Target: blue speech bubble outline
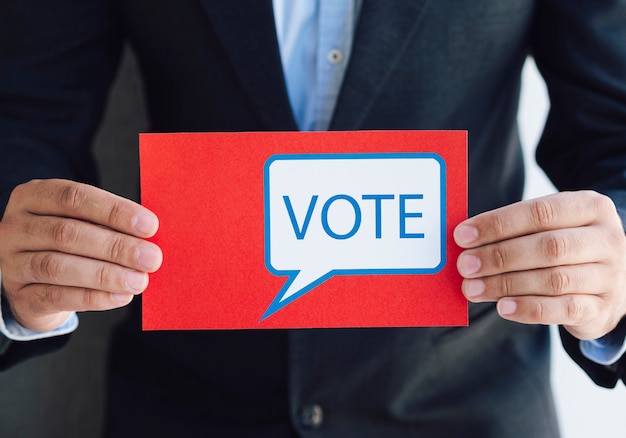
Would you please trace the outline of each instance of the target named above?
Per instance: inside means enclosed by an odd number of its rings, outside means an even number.
[[[267,270],[275,276],[285,276],[289,277],[259,321],[260,322],[315,288],[333,276],[344,275],[392,275],[415,274],[435,274],[441,271],[446,263],[446,177],[446,165],[442,157],[438,154],[426,152],[417,152],[413,153],[357,153],[335,154],[277,154],[269,157],[266,161],[264,167],[264,231],[265,265]],[[364,269],[332,270],[284,300],[280,300],[284,294],[302,270],[277,270],[271,265],[270,212],[270,167],[275,161],[316,160],[393,159],[404,159],[402,158],[434,159],[440,164],[440,192],[441,196],[440,203],[440,244],[441,252],[439,265],[433,268],[399,269]]]

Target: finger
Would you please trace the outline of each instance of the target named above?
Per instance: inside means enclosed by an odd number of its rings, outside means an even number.
[[[106,261],[130,268],[147,272],[154,272],[160,267],[162,260],[162,253],[158,246],[150,242],[99,226],[78,220],[48,216],[42,216],[32,220],[23,221],[22,230],[25,238],[19,240],[15,251],[57,251],[91,258]]]
[[[592,191],[581,191],[579,192],[563,192],[536,199],[523,201],[484,213],[468,219],[457,226],[454,232],[455,243],[464,248],[471,248],[538,232],[589,225],[608,218],[617,219],[615,206],[611,200],[605,196]]]
[[[464,280],[462,286],[463,293],[470,302],[493,302],[506,297],[531,296],[562,296],[568,294],[592,294],[599,295],[610,289],[612,276],[608,274],[601,264],[593,263],[581,265],[565,266],[502,274],[495,276]]]
[[[35,252],[21,254],[15,257],[16,269],[10,269],[8,275],[3,274],[3,280],[7,290],[19,290],[23,285],[34,284],[47,284],[99,290],[115,293],[125,293],[138,294],[144,291],[148,284],[148,274],[119,266],[114,264],[72,255],[55,252]]]
[[[43,284],[26,286],[21,292],[25,295],[36,298],[32,307],[33,313],[37,315],[43,315],[66,311],[95,311],[108,310],[121,307],[130,303],[134,296],[133,294],[121,293],[113,293],[106,291],[85,288]]]
[[[513,321],[526,324],[555,324],[564,325],[572,334],[580,339],[596,339],[611,330],[611,323],[605,318],[600,318],[604,304],[602,297],[591,295],[570,295],[555,297],[530,297],[504,298],[497,303],[497,311],[503,318]]]
[[[11,195],[24,209],[33,214],[40,215],[50,215],[62,217],[69,217],[86,221],[139,237],[150,237],[156,233],[158,226],[158,219],[154,214],[144,207],[134,202],[95,187],[66,180],[36,180],[16,187]]]
[[[54,329],[67,320],[71,311],[101,311],[114,309],[122,307],[130,303],[134,296],[133,294],[113,293],[98,290],[43,284],[35,284],[24,287],[19,294],[20,299],[16,299],[12,304],[13,315],[19,323],[33,330],[44,332]]]
[[[607,233],[603,233],[598,227],[584,227],[573,229],[557,230],[524,236],[464,251],[457,260],[457,267],[460,274],[466,278],[473,278],[496,275],[502,273],[535,269],[557,266],[595,262],[601,262],[611,256],[611,251],[606,250],[613,245]]]

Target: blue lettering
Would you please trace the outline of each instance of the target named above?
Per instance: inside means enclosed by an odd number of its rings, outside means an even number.
[[[375,217],[376,235],[376,239],[380,239],[382,236],[382,213],[381,208],[382,200],[392,200],[396,197],[391,194],[370,195],[364,194],[362,197],[363,200],[375,200]]]
[[[419,200],[423,199],[423,194],[400,194],[399,197],[400,207],[399,205],[400,233],[400,238],[425,238],[424,233],[406,233],[406,218],[421,218],[423,213],[419,212],[406,212],[406,200],[414,199],[415,200]]]
[[[324,204],[321,213],[321,224],[326,234],[333,239],[342,240],[351,238],[359,231],[362,220],[362,213],[358,202],[352,197],[346,194],[339,194],[329,198]],[[331,229],[328,216],[331,205],[338,201],[347,201],[351,206],[354,212],[354,223],[349,231],[342,234]],[[416,211],[407,211],[407,200],[423,200],[423,194],[399,194],[399,239],[425,238],[425,233],[407,233],[407,223],[410,218],[423,218],[423,213]],[[299,224],[289,196],[284,195],[283,198],[294,233],[298,240],[305,239],[319,196],[314,194],[310,200],[302,225]],[[382,209],[383,200],[394,200],[397,195],[389,194],[364,194],[361,199],[365,201],[373,200],[375,208],[375,239],[381,239],[383,226]]]
[[[348,195],[343,195],[339,194],[332,197],[327,200],[322,209],[322,216],[321,218],[324,231],[331,237],[338,240],[347,239],[353,236],[357,232],[360,227],[361,221],[361,210],[356,200]],[[331,204],[338,200],[346,200],[352,205],[355,215],[355,220],[352,228],[347,234],[338,234],[331,230],[328,223],[328,211]]]
[[[311,200],[301,229],[297,222],[289,196],[282,196],[287,209],[295,235],[298,240],[304,240],[312,215],[315,206],[319,195],[313,195]]]

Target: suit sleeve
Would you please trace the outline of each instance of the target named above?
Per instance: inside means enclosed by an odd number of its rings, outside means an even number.
[[[33,179],[48,178],[65,178],[95,184],[98,180],[96,168],[90,149],[90,143],[97,128],[105,105],[107,92],[114,77],[120,55],[122,42],[120,27],[116,22],[110,1],[61,0],[52,2],[44,0],[2,0],[0,4],[0,217],[4,211],[12,190],[18,185]],[[65,336],[55,339],[21,342],[12,342],[5,338],[0,339],[0,370],[26,358],[61,346],[68,340]]]
[[[89,146],[102,114],[108,89],[114,76],[120,54],[121,42],[119,31],[112,18],[113,12],[109,1],[93,1],[67,0],[51,2],[43,0],[8,0],[0,2],[0,211],[4,211],[10,193],[15,186],[34,178],[62,177],[93,183],[97,182],[97,174]]]
[[[626,0],[550,0],[537,2],[536,15],[531,35],[532,53],[548,87],[551,105],[545,129],[537,149],[537,161],[559,190],[592,189],[610,196],[615,203],[623,222],[626,223]],[[566,350],[598,385],[613,387],[619,379],[624,380],[626,357],[611,366],[598,365],[581,355],[578,341],[561,328],[561,337]]]
[[[579,340],[567,332],[563,327],[559,327],[559,331],[564,348],[568,354],[589,376],[597,385],[607,388],[614,388],[620,379],[626,384],[626,361],[623,357],[615,363],[611,365],[601,365],[587,358],[582,354]]]

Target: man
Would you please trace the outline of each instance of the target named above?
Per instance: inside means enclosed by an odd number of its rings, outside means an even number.
[[[619,214],[624,208],[626,181],[626,3],[622,1],[464,2],[401,1],[323,2],[307,11],[290,9],[294,3],[261,1],[198,2],[136,1],[46,2],[0,2],[0,167],[0,183],[6,207],[0,227],[0,263],[9,331],[66,332],[76,324],[73,311],[109,309],[125,305],[146,288],[149,274],[162,263],[160,249],[144,240],[156,232],[159,218],[139,205],[75,181],[96,182],[88,147],[116,66],[122,41],[132,42],[143,72],[153,131],[244,131],[312,129],[467,129],[470,134],[470,218],[455,229],[455,241],[465,249],[457,261],[465,295],[471,300],[469,329],[306,330],[250,332],[140,333],[135,318],[119,331],[112,350],[108,428],[109,435],[162,434],[257,436],[306,435],[339,436],[557,436],[557,431],[548,382],[548,335],[544,324],[560,324],[567,349],[598,383],[611,387],[624,373],[620,359],[626,310],[626,241]],[[532,51],[551,93],[551,113],[538,152],[540,163],[560,189],[573,191],[519,204],[523,172],[515,122],[521,65]],[[339,46],[328,51],[328,62],[341,68],[302,79],[309,72],[307,48],[320,46],[326,23]],[[325,11],[332,3],[347,6],[340,14]]]

